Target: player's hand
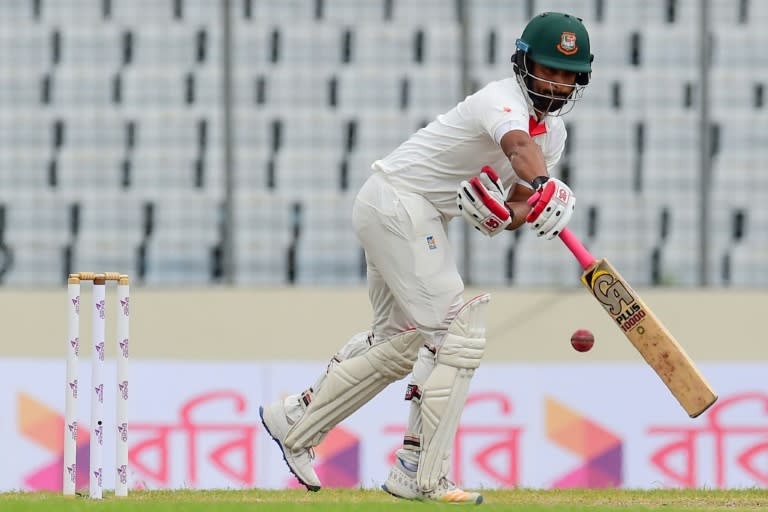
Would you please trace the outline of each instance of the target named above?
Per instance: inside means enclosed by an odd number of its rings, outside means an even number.
[[[568,224],[574,211],[576,199],[571,189],[563,182],[555,178],[550,178],[536,191],[540,194],[538,199],[534,204],[526,219],[532,229],[536,232],[537,236],[551,239],[557,236]]]
[[[463,180],[458,188],[457,197],[457,204],[459,209],[470,224],[487,236],[491,237],[503,231],[512,222],[512,216],[505,203],[507,194],[497,174],[492,168],[485,166],[479,175],[472,177],[469,181]]]

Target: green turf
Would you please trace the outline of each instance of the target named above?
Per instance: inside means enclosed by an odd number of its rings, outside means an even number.
[[[107,492],[103,501],[97,501],[82,497],[66,498],[54,493],[0,493],[0,512],[67,512],[92,510],[122,512],[185,512],[296,511],[310,509],[314,512],[328,512],[423,511],[431,509],[454,509],[457,505],[409,502],[396,499],[381,491],[371,490],[326,489],[318,493],[310,493],[299,490],[280,491],[254,490],[244,491],[226,490],[204,491],[150,491],[132,492],[128,498],[116,498]],[[602,511],[621,511],[662,510],[666,512],[687,511],[755,511],[768,509],[768,489],[720,490],[535,490],[517,489],[484,491],[485,500],[480,510],[495,511]],[[475,508],[467,505],[459,508]]]

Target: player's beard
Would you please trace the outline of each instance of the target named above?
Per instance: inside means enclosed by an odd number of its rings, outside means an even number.
[[[545,113],[550,113],[559,111],[567,102],[570,96],[571,95],[566,96],[549,91],[546,92],[535,89],[535,81],[539,81],[531,75],[527,76],[529,95],[533,104],[533,108],[538,112]]]

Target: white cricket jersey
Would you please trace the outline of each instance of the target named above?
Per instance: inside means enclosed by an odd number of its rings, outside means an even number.
[[[520,180],[501,149],[499,142],[504,134],[512,130],[522,130],[534,134],[544,130],[530,120],[533,113],[526,100],[526,96],[516,78],[512,77],[490,83],[418,131],[386,157],[373,163],[372,170],[387,174],[387,181],[398,189],[423,195],[448,219],[460,214],[455,200],[460,182],[478,174],[484,165],[489,165],[496,170],[508,190]],[[541,147],[547,166],[550,171],[560,158],[565,145],[566,133],[563,121],[558,117],[545,116],[546,132],[534,136],[534,141]]]

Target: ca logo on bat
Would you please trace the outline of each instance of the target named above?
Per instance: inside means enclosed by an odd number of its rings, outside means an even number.
[[[630,330],[646,317],[646,313],[625,284],[612,273],[604,269],[597,269],[591,274],[589,282],[592,293],[625,332]]]

